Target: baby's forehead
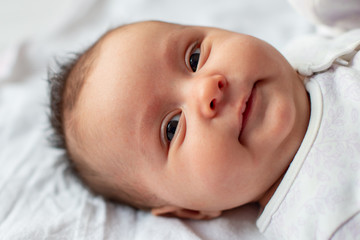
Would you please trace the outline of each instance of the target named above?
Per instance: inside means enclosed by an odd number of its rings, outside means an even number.
[[[145,70],[146,66],[141,63],[152,65],[151,70],[155,68],[162,68],[156,63],[154,67],[153,57],[147,55],[145,51],[152,48],[151,43],[156,43],[157,46],[161,45],[162,38],[155,38],[155,35],[162,32],[166,33],[168,30],[181,27],[178,25],[159,22],[142,22],[119,27],[107,33],[99,42],[99,52],[93,70],[89,76],[80,100],[81,104],[79,115],[83,124],[88,126],[85,130],[90,133],[85,135],[97,135],[96,140],[92,143],[96,146],[100,139],[106,141],[110,137],[103,134],[105,132],[113,133],[113,129],[118,127],[118,122],[123,122],[127,124],[125,128],[121,132],[125,134],[127,129],[133,130],[127,125],[138,122],[137,109],[143,109],[144,103],[135,100],[149,94],[139,90],[140,88],[145,90],[150,89],[154,82],[149,79],[149,74]],[[154,36],[154,38],[147,39],[148,36]],[[98,128],[105,129],[99,132]],[[123,114],[129,110],[129,114]],[[142,60],[152,60],[150,62]],[[129,139],[125,135],[124,139]]]
[[[187,27],[193,27],[189,26],[171,23],[159,21],[144,21],[142,22],[138,22],[120,26],[109,31],[104,35],[102,43],[106,45],[111,44],[117,39],[124,38],[129,38],[127,44],[136,44],[135,39],[139,40],[143,38],[145,40],[152,40],[150,39],[155,33],[160,37],[169,33],[169,31],[180,29]]]
[[[185,26],[161,22],[152,22],[142,22],[121,26],[106,33],[97,43],[98,47],[97,61],[94,65],[95,68],[101,67],[102,68],[117,67],[115,66],[116,61],[123,59],[125,64],[130,63],[129,58],[134,59],[134,56],[137,56],[135,63],[141,66],[141,59],[153,56],[154,50],[160,47],[164,49],[162,46],[166,44],[168,37],[178,29]],[[132,68],[135,72],[136,66],[132,64]],[[99,69],[103,71],[105,69]]]

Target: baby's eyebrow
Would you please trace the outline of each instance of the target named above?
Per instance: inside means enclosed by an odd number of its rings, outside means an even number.
[[[160,131],[161,123],[159,119],[160,112],[161,108],[161,101],[157,95],[155,92],[155,94],[151,94],[151,98],[144,102],[144,109],[146,110],[139,114],[139,125],[137,129],[139,129],[137,136],[137,140],[138,144],[140,147],[141,152],[146,152],[149,147],[147,143],[148,143],[148,141],[153,139],[144,139],[144,136],[149,136],[149,135],[145,133],[152,133],[154,130],[158,132]],[[160,132],[158,135],[160,136]]]
[[[183,52],[185,48],[185,44],[186,44],[184,39],[182,36],[185,30],[189,28],[189,26],[181,25],[174,25],[177,27],[172,29],[172,30],[167,37],[163,40],[162,47],[164,59],[166,59],[166,65],[163,65],[172,68],[177,68],[179,64],[183,64],[182,60],[183,59],[178,57],[184,54]],[[179,63],[179,59],[181,59],[180,61]]]

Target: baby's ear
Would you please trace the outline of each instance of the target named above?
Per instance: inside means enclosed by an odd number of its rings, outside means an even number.
[[[222,212],[223,211],[200,211],[187,209],[173,206],[162,206],[164,207],[153,208],[151,211],[152,214],[156,216],[171,217],[185,218],[188,219],[205,220],[212,219],[220,216]]]

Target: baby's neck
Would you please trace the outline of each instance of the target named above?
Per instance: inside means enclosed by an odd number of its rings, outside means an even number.
[[[303,94],[304,93],[302,97],[300,103],[302,104],[298,104],[298,109],[300,118],[297,119],[298,123],[298,126],[302,126],[303,127],[298,130],[303,134],[298,143],[300,145],[306,133],[308,127],[310,116],[311,107],[310,106],[310,99],[308,94],[305,89],[305,85]],[[263,210],[270,200],[274,194],[283,179],[284,176],[287,171],[287,168],[286,170],[270,188],[261,196],[257,202],[260,204],[261,210]],[[299,74],[298,75],[298,79],[303,85],[305,77]],[[290,164],[293,158],[291,158]]]
[[[261,211],[263,210],[270,200],[274,194],[276,190],[281,182],[285,174],[285,172],[265,193],[258,201],[259,205],[260,205]]]

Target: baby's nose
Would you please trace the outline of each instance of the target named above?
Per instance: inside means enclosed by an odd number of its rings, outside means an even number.
[[[221,75],[212,76],[200,79],[201,83],[199,86],[198,99],[200,111],[205,117],[210,118],[214,117],[217,113],[219,109],[220,104],[224,97],[224,90],[227,85],[227,81],[225,77]]]

